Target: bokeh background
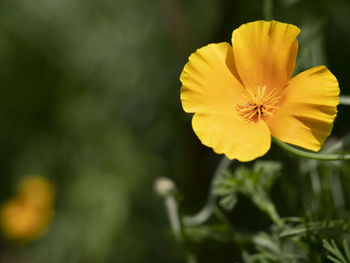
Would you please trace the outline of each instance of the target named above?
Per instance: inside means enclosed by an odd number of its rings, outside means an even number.
[[[182,111],[179,95],[180,88],[179,75],[190,54],[197,49],[210,43],[230,42],[232,30],[244,23],[265,18],[271,18],[297,25],[301,28],[299,56],[296,71],[322,64],[327,65],[339,80],[342,94],[350,94],[349,53],[350,39],[350,2],[346,0],[277,0],[271,1],[251,0],[76,0],[0,0],[0,7],[0,202],[4,202],[16,194],[16,186],[21,178],[27,175],[39,175],[49,179],[55,185],[56,193],[55,211],[51,224],[38,238],[25,244],[18,244],[9,240],[3,235],[0,239],[0,262],[92,262],[128,262],[133,263],[184,262],[183,252],[173,238],[161,198],[153,192],[153,182],[159,176],[169,177],[175,182],[182,195],[184,213],[196,213],[204,202],[211,177],[220,157],[201,144],[192,131],[190,123],[191,116]],[[195,247],[199,262],[233,262],[240,259],[235,245],[216,246],[210,242]],[[349,110],[341,105],[332,137],[339,137],[349,130]],[[272,148],[271,157],[278,156],[278,150]]]

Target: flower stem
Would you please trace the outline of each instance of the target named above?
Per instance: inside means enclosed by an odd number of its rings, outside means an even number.
[[[339,104],[346,105],[350,105],[350,96],[342,95],[340,96],[339,97]]]
[[[170,225],[176,240],[180,243],[182,242],[182,231],[181,224],[178,211],[178,205],[176,200],[174,196],[174,192],[176,191],[176,187],[174,183],[168,178],[164,177],[159,177],[155,180],[154,185],[154,189],[157,194],[164,198],[164,202],[165,206],[168,216]]]
[[[231,164],[232,160],[229,159],[225,156],[223,156],[214,174],[210,184],[210,188],[206,204],[203,207],[196,215],[192,216],[187,216],[183,218],[183,223],[187,226],[194,226],[199,225],[203,223],[207,220],[209,219],[213,212],[216,199],[216,197],[213,193],[214,183],[223,173],[229,166]]]
[[[295,155],[305,158],[318,160],[327,161],[349,160],[350,160],[350,154],[337,154],[317,153],[310,152],[308,151],[300,150],[281,141],[274,137],[272,137],[273,141],[283,149]]]
[[[263,3],[263,15],[265,20],[272,20],[273,18],[273,0],[264,0]]]
[[[187,263],[197,263],[196,256],[187,249],[186,248],[186,242],[181,221],[179,214],[179,209],[178,204],[174,195],[176,188],[175,184],[169,179],[165,177],[160,177],[156,179],[154,185],[155,191],[162,197],[164,198],[164,202],[168,217],[171,229],[172,229],[175,239],[185,250]]]
[[[167,212],[171,228],[175,237],[175,238],[178,242],[182,242],[181,224],[180,223],[178,212],[178,208],[177,203],[173,195],[170,195],[165,198],[165,205]]]

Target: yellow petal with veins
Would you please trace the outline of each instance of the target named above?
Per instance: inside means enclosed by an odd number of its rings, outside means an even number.
[[[243,162],[254,160],[256,158],[262,156],[270,149],[271,137],[270,131],[265,122],[263,121],[251,122],[247,122],[236,114],[226,114],[196,113],[192,120],[192,125],[193,129],[203,144],[212,148],[217,153],[224,154],[231,159],[236,159]]]
[[[283,89],[292,75],[294,68],[298,47],[298,42],[296,38],[301,29],[293,25],[274,21],[257,21],[242,25],[237,29],[233,31],[232,38],[232,44],[235,62],[240,77],[246,88],[253,89],[257,87],[266,85],[267,89]]]
[[[189,61],[185,66],[181,74],[180,79],[182,83],[181,92],[181,98],[183,109],[187,112],[221,112],[230,113],[235,110],[235,106],[247,93],[238,79],[234,63],[232,47],[227,42],[216,44],[211,44],[198,50],[189,57]]]
[[[334,119],[337,113],[337,106],[339,102],[339,92],[338,81],[330,71],[324,66],[318,66],[305,71],[299,74],[290,80],[289,84],[282,94],[279,111],[275,115],[275,116],[267,121],[269,127],[270,127],[272,135],[285,142],[299,146],[310,150],[317,151],[320,149],[323,143],[332,130]]]

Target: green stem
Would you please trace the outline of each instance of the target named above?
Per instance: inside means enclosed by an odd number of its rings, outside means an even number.
[[[284,222],[283,221],[280,217],[273,203],[271,202],[267,205],[266,210],[266,211],[270,218],[277,226],[282,227],[284,226]]]
[[[184,247],[186,251],[186,259],[187,263],[197,263],[197,261],[196,256],[185,248],[185,240],[184,239],[183,232],[178,211],[178,205],[175,198],[172,194],[165,196],[165,206],[167,211],[170,224],[172,230],[174,234],[175,238],[178,243]]]
[[[223,173],[229,166],[231,164],[232,160],[229,159],[225,156],[223,156],[215,172],[210,184],[210,188],[206,204],[203,207],[196,215],[192,216],[187,216],[183,217],[183,221],[184,225],[189,226],[194,226],[199,225],[203,223],[207,220],[209,219],[213,212],[214,206],[216,201],[216,197],[213,193],[214,183]]]
[[[182,241],[182,233],[180,221],[178,213],[178,206],[176,201],[173,195],[167,195],[165,199],[165,205],[167,212],[171,228],[174,234],[176,240],[181,243]]]
[[[335,154],[319,153],[315,153],[302,150],[300,150],[281,141],[274,137],[272,137],[273,141],[283,149],[295,155],[305,158],[318,160],[327,161],[329,161],[350,160],[350,154]]]
[[[339,104],[346,105],[350,105],[350,96],[342,95],[340,96],[339,97]]]
[[[164,198],[164,202],[168,217],[171,229],[172,229],[175,239],[185,250],[187,263],[197,263],[196,256],[190,251],[186,247],[186,242],[183,229],[180,218],[178,204],[174,195],[176,188],[175,184],[169,179],[165,177],[157,178],[154,184],[155,191]]]
[[[263,15],[265,20],[272,20],[273,18],[273,0],[264,0],[263,3],[263,8],[262,6],[263,11]]]

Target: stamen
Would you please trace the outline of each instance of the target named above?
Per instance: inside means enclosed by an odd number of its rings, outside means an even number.
[[[243,104],[237,104],[237,110],[240,116],[247,121],[254,121],[254,122],[268,119],[278,111],[279,107],[278,105],[281,97],[276,89],[266,92],[267,89],[265,84],[264,86],[258,86],[255,90],[251,89],[247,89],[248,96],[246,96],[247,103]]]

